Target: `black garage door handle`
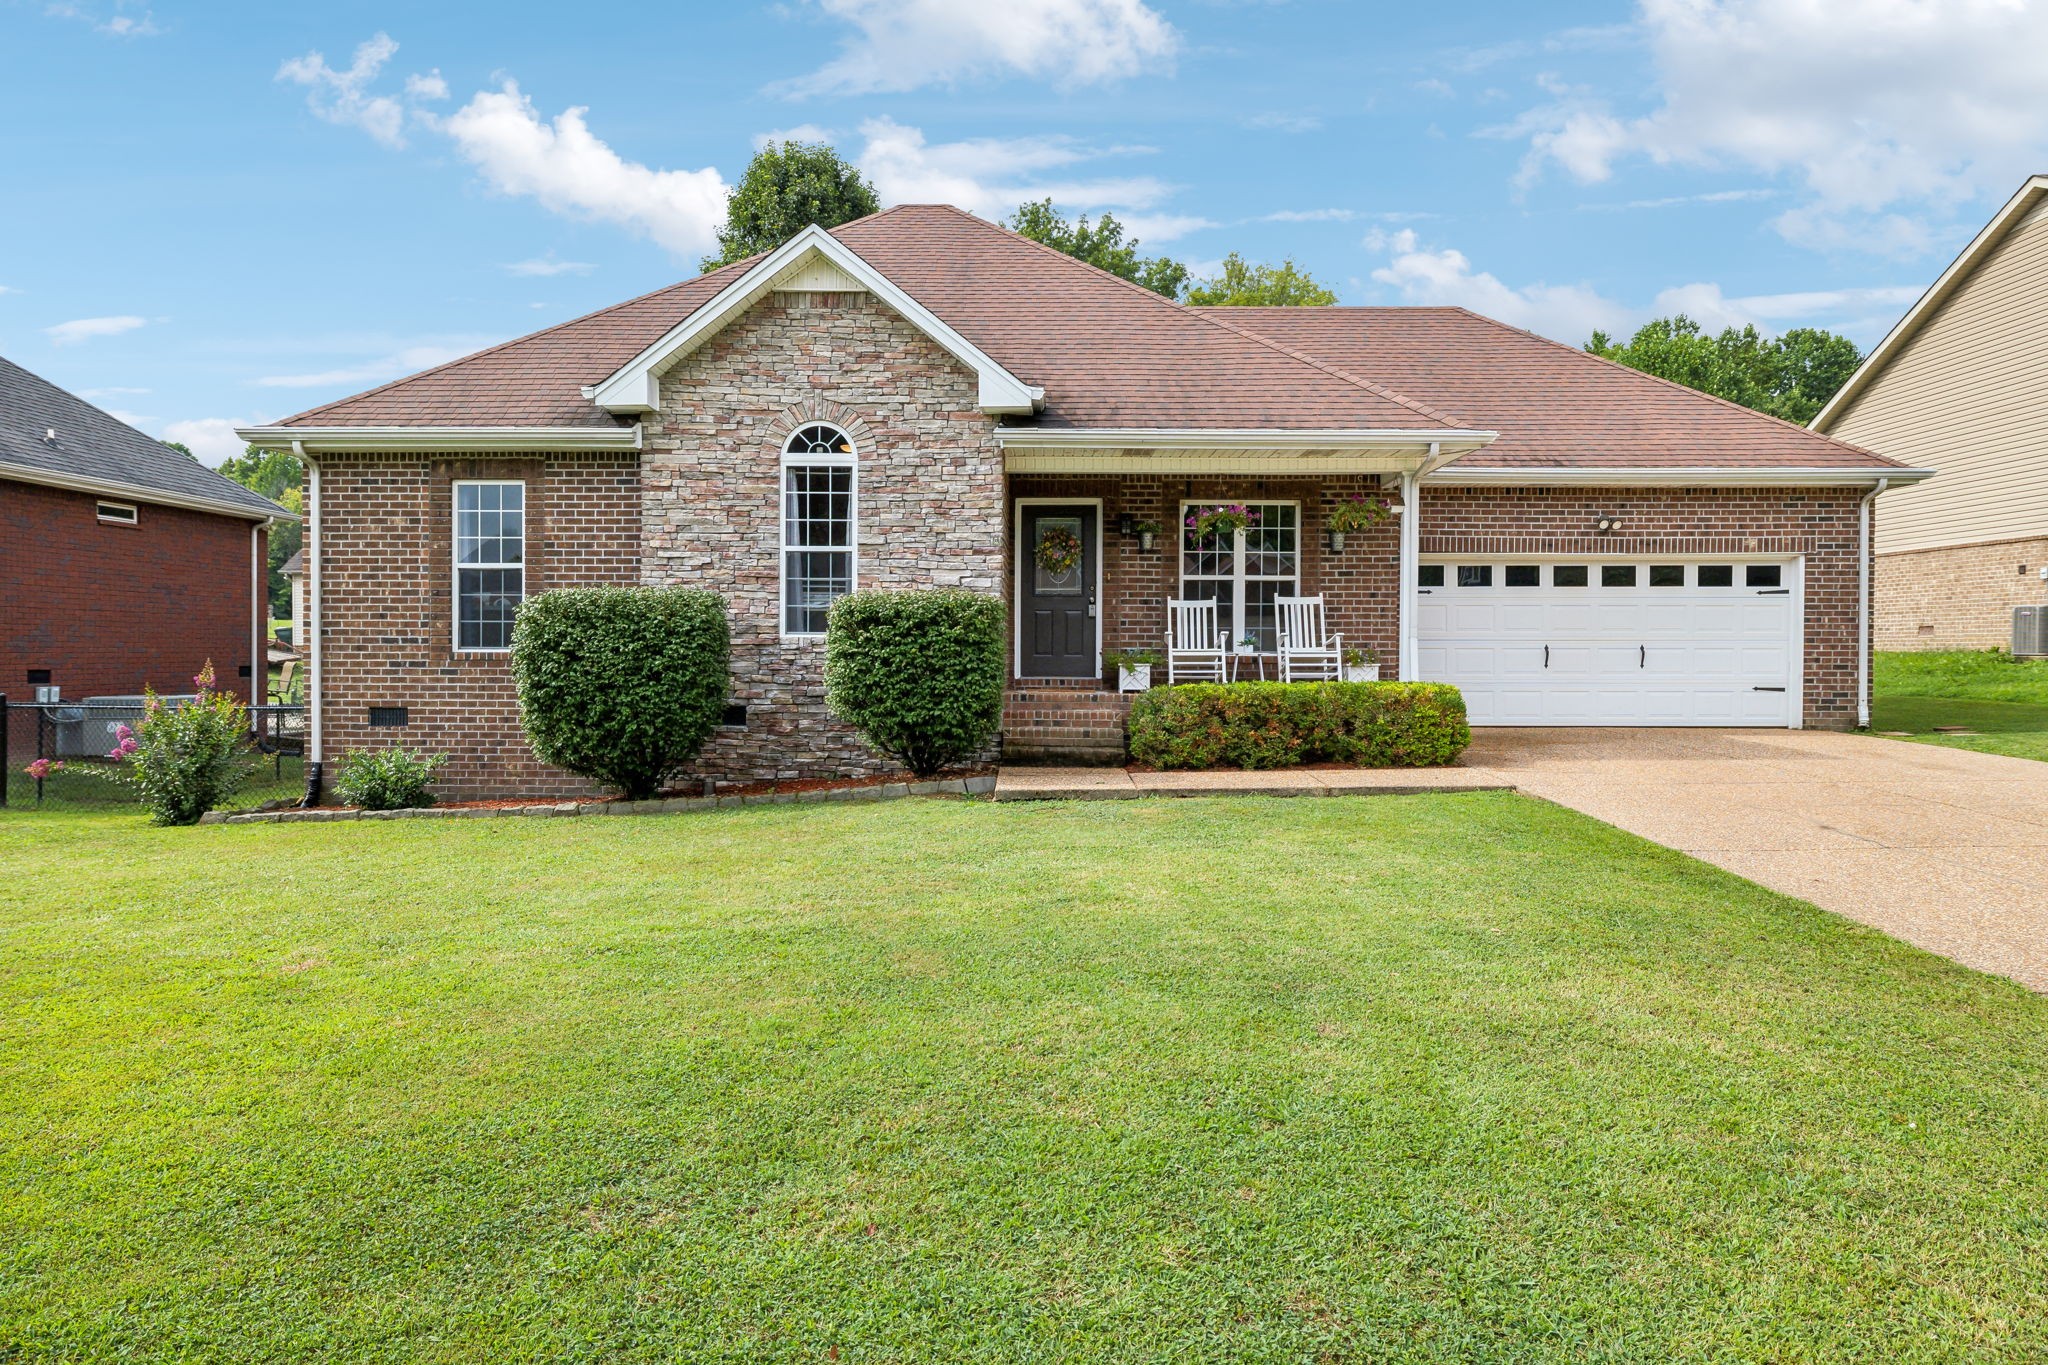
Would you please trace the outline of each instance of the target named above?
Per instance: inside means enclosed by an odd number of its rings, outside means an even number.
[[[1788,689],[1782,686],[1756,686],[1751,690],[1761,692],[1784,692]]]

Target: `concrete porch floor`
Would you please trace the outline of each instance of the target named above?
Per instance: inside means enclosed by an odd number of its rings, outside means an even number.
[[[1340,770],[1131,774],[1120,768],[1004,768],[995,795],[997,800],[1082,799],[1239,794],[1317,796],[1512,789],[1553,801],[1983,971],[2005,974],[2040,992],[2048,985],[2048,764],[1858,735],[1785,730],[1487,729],[1456,766],[1421,770]]]

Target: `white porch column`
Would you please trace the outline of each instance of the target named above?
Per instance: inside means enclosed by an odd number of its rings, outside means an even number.
[[[1416,471],[1410,470],[1400,474],[1401,523],[1399,528],[1398,643],[1397,678],[1402,681],[1415,681],[1418,676],[1415,623],[1419,549],[1419,479]]]

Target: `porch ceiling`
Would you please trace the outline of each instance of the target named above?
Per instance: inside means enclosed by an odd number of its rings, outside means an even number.
[[[1287,475],[1430,472],[1458,457],[1491,443],[1497,433],[1465,430],[1379,432],[1375,431],[1067,430],[999,427],[997,433],[1009,473],[1209,475],[1220,474]]]

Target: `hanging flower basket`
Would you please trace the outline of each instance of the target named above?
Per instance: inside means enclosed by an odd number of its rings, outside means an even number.
[[[1338,502],[1328,515],[1325,524],[1329,531],[1339,535],[1369,531],[1391,520],[1391,514],[1381,501],[1355,494]]]
[[[1242,504],[1228,504],[1203,507],[1191,510],[1186,520],[1186,526],[1200,538],[1215,536],[1230,538],[1240,531],[1259,524],[1259,512]]]
[[[1040,535],[1035,548],[1036,564],[1054,578],[1062,578],[1073,570],[1082,560],[1083,550],[1081,539],[1075,532],[1064,527],[1047,527]]]

